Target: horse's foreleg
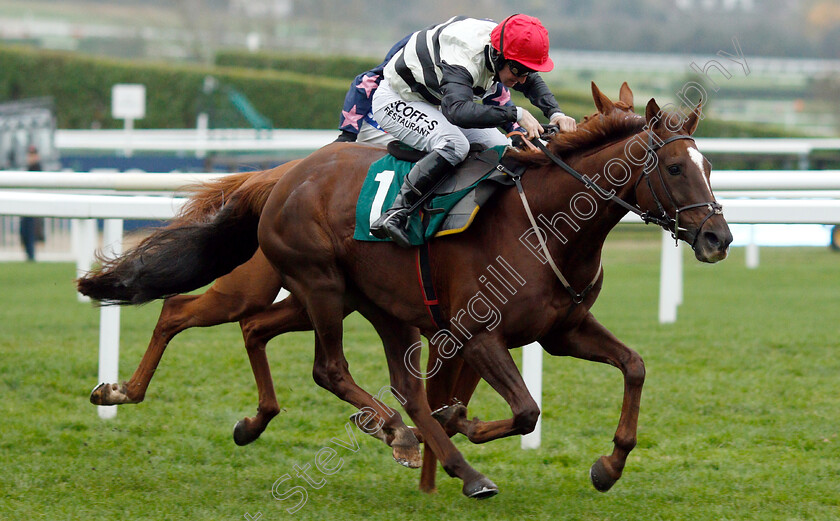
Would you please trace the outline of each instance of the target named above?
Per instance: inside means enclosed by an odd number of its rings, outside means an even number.
[[[148,347],[139,365],[130,379],[122,384],[112,383],[100,383],[92,392],[90,398],[91,403],[98,405],[132,404],[142,402],[150,382],[165,350],[172,338],[183,330],[193,327],[214,325],[230,321],[230,314],[226,312],[223,296],[215,293],[212,289],[202,295],[178,295],[165,300],[157,323]]]
[[[432,417],[430,407],[424,391],[422,380],[409,373],[406,367],[407,360],[414,368],[419,366],[419,350],[411,348],[419,342],[419,335],[416,329],[402,325],[395,319],[382,312],[381,316],[390,327],[385,330],[378,329],[384,343],[391,370],[391,384],[394,391],[403,397],[405,410],[423,434],[424,442],[440,460],[446,472],[453,477],[459,477],[463,482],[462,493],[473,498],[483,498],[490,497],[498,493],[498,487],[490,480],[470,466],[454,445],[440,424]],[[364,314],[375,326],[378,319],[370,313]],[[408,354],[411,360],[405,359]]]
[[[621,476],[629,453],[635,447],[641,394],[645,376],[645,366],[640,355],[622,343],[595,319],[590,313],[576,329],[549,336],[539,341],[550,354],[563,355],[610,364],[620,369],[624,377],[624,394],[619,423],[614,438],[614,449],[611,455],[599,458],[591,468],[590,477],[596,489],[600,491],[607,491]]]
[[[270,422],[280,411],[266,354],[266,345],[269,340],[286,332],[312,330],[312,324],[304,308],[294,296],[290,295],[286,299],[274,304],[264,311],[250,316],[240,321],[240,325],[243,335],[247,352],[258,390],[259,401],[257,415],[253,417],[247,417],[235,424],[233,437],[236,444],[241,446],[250,443],[258,438]]]
[[[426,391],[429,404],[432,409],[436,410],[450,406],[454,403],[468,404],[480,378],[460,357],[442,359],[436,349],[431,349],[427,365],[427,371],[433,372],[438,359],[442,364],[439,370],[432,375],[426,382]],[[423,491],[430,493],[436,491],[436,481],[437,459],[434,453],[428,446],[424,446],[423,461],[419,488]],[[448,429],[446,435],[453,436],[458,430]]]
[[[426,381],[426,395],[429,406],[433,411],[451,404],[452,388],[464,364],[460,358],[454,358],[447,360],[442,360],[435,349],[431,345],[427,365],[427,374],[432,373],[439,360],[442,365]],[[422,467],[419,486],[420,490],[429,493],[436,492],[437,457],[428,444],[424,444]],[[450,436],[454,433],[446,432]]]

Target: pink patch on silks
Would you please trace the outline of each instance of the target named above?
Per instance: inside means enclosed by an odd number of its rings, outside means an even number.
[[[497,97],[495,98],[491,98],[491,100],[499,103],[499,105],[503,105],[510,101],[511,97],[510,93],[508,89],[502,89],[502,93]]]
[[[370,98],[372,91],[376,89],[379,85],[375,82],[379,77],[379,75],[375,75],[371,76],[365,76],[363,80],[357,87],[357,88],[365,91],[368,98]]]
[[[345,120],[343,126],[351,125],[358,130],[359,128],[359,121],[365,116],[362,114],[358,114],[356,111],[356,106],[354,105],[349,112],[347,111],[342,111],[342,115]]]

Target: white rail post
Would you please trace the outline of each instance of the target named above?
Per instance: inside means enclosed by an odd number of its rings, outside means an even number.
[[[759,265],[759,258],[760,260],[759,247],[756,238],[756,225],[749,225],[750,233],[750,237],[745,249],[745,261],[747,269],[756,269]]]
[[[98,371],[99,383],[118,383],[120,325],[120,306],[103,306],[100,310],[99,373]],[[123,219],[105,219],[104,224],[103,254],[108,257],[114,257],[122,254]],[[117,413],[117,406],[97,406],[99,418],[106,419],[114,418]]]
[[[206,156],[206,151],[209,135],[209,116],[207,112],[198,113],[196,127],[196,139],[197,139],[195,156],[199,159],[204,159]]]
[[[661,268],[660,272],[659,323],[675,323],[677,318],[677,308],[682,300],[682,252],[679,244],[675,247],[670,232],[663,231],[662,236]]]
[[[683,288],[684,290],[683,275],[684,272],[683,263],[684,254],[683,256],[683,242],[678,242],[675,248],[676,252],[675,259],[676,273],[674,274],[675,294],[675,300],[677,307],[683,303]],[[673,240],[670,236],[669,234],[669,239]]]
[[[543,347],[538,343],[535,342],[523,347],[522,375],[526,385],[530,393],[536,402],[538,407],[542,410],[542,373]],[[540,447],[541,441],[541,426],[542,414],[539,415],[534,431],[521,437],[521,449],[536,449]]]
[[[76,258],[76,272],[77,276],[81,276],[91,269],[97,244],[97,223],[96,219],[72,219],[71,224],[71,239],[74,257]],[[77,300],[80,302],[90,302],[90,298],[77,292]]]

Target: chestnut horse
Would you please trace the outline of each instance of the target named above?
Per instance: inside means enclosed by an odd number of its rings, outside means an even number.
[[[259,248],[251,259],[217,280],[206,293],[199,295],[177,295],[166,298],[149,344],[139,365],[129,380],[121,384],[101,383],[91,392],[90,401],[96,405],[136,404],[143,401],[152,377],[169,342],[180,332],[193,327],[206,327],[239,320],[258,391],[257,416],[244,418],[236,423],[233,435],[236,444],[242,446],[257,439],[280,410],[276,397],[265,349],[269,340],[285,332],[311,330],[311,321],[293,295],[275,304],[274,300],[281,287],[279,278]],[[294,160],[270,170],[231,175],[219,180],[192,187],[189,200],[178,217],[167,228],[180,227],[204,220],[239,190],[251,191],[256,184],[273,183],[299,162]],[[381,417],[393,418],[391,429],[385,428],[374,431],[374,436],[393,448],[392,454],[395,460],[413,469],[420,465],[419,448],[408,434],[399,413],[380,401],[375,412],[382,411]],[[619,100],[614,103],[593,82],[591,88],[597,111],[593,116],[586,116],[579,126],[583,131],[591,124],[594,116],[610,114],[614,111],[633,112],[633,92],[625,81],[620,87]],[[443,406],[455,398],[463,404],[467,403],[478,381],[473,373],[468,377],[465,369],[464,382],[455,390],[441,398],[438,387],[428,392],[430,403]],[[436,457],[427,449],[419,488],[432,492],[435,488]],[[316,350],[313,371],[316,383],[327,380],[324,352]],[[453,381],[463,365],[457,360],[444,361]],[[373,425],[380,421],[378,417],[369,419]]]
[[[370,162],[383,154],[362,146],[333,144],[315,153],[290,170],[276,184],[264,207],[256,203],[262,194],[245,194],[228,202],[210,223],[170,230],[101,268],[100,272],[81,279],[79,287],[96,298],[125,303],[138,303],[199,287],[249,259],[259,244],[284,283],[306,308],[316,331],[316,349],[323,349],[333,363],[328,367],[330,383],[350,378],[342,354],[342,320],[347,309],[358,309],[373,322],[384,341],[394,389],[407,398],[406,409],[447,471],[463,479],[465,495],[476,497],[494,495],[498,489],[491,481],[470,467],[432,416],[420,380],[398,369],[403,359],[416,368],[417,327],[432,340],[447,332],[435,348],[457,347],[457,354],[508,401],[514,415],[510,420],[456,426],[478,442],[531,431],[539,413],[507,349],[538,340],[550,354],[574,356],[619,366],[625,376],[625,397],[612,455],[597,460],[590,473],[597,489],[606,490],[619,478],[628,454],[634,445],[644,367],[640,357],[613,337],[589,312],[601,286],[600,250],[607,233],[631,209],[673,230],[677,237],[691,244],[699,261],[715,262],[725,257],[731,235],[708,185],[708,162],[703,162],[690,137],[698,122],[699,107],[683,122],[674,114],[661,114],[654,100],[649,101],[645,116],[604,117],[596,130],[553,138],[549,145],[552,154],[565,154],[574,169],[605,174],[606,189],[585,178],[586,187],[540,153],[514,154],[513,160],[529,168],[520,185],[521,200],[510,190],[499,195],[465,234],[434,242],[435,278],[442,310],[449,324],[459,326],[460,340],[447,329],[440,331],[429,317],[409,269],[413,253],[392,245],[353,241],[355,201]],[[504,313],[491,326],[466,312],[482,289],[483,271],[501,258],[518,276],[522,286],[503,300]],[[576,214],[581,222],[560,222],[589,189],[603,202],[588,194],[591,213]],[[542,258],[516,240],[533,228],[540,241]],[[537,231],[533,213],[546,220],[557,240]],[[607,168],[620,163],[621,176]],[[641,161],[632,147],[643,150]]]
[[[283,332],[311,330],[312,326],[305,312],[294,297],[273,303],[281,288],[280,279],[259,248],[251,259],[217,280],[206,293],[198,295],[176,295],[165,299],[148,347],[138,367],[129,380],[122,383],[101,383],[91,393],[90,402],[96,405],[136,404],[142,402],[154,373],[169,342],[180,332],[193,327],[206,327],[239,320],[258,390],[258,415],[238,421],[234,430],[234,441],[239,445],[245,445],[257,439],[280,409],[276,397],[265,351],[267,342]],[[273,183],[300,161],[295,159],[270,170],[230,175],[218,180],[189,188],[190,196],[180,215],[169,224],[168,228],[177,228],[205,220],[239,190],[252,191],[255,184]],[[618,111],[633,111],[633,93],[626,82],[621,85],[618,102],[613,103],[593,82],[591,86],[598,116]],[[323,373],[325,363],[317,352],[313,371]],[[592,122],[593,116],[586,116],[579,127],[585,130]],[[390,416],[399,413],[380,403],[386,414]],[[412,468],[418,463],[413,460],[404,460]],[[466,404],[466,394],[462,392],[457,395]],[[436,461],[426,464],[433,469]],[[459,363],[453,370],[461,370]],[[316,382],[325,376],[316,376]]]

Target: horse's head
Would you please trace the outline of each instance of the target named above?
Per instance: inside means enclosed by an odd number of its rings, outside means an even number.
[[[684,120],[679,114],[662,111],[652,98],[646,106],[646,132],[639,135],[647,138],[647,156],[643,174],[636,185],[636,196],[640,207],[651,215],[661,219],[680,239],[691,245],[698,260],[712,263],[725,259],[728,253],[728,247],[733,238],[727,223],[722,214],[722,208],[715,200],[710,183],[711,164],[699,151],[692,136],[697,127],[702,103]]]

